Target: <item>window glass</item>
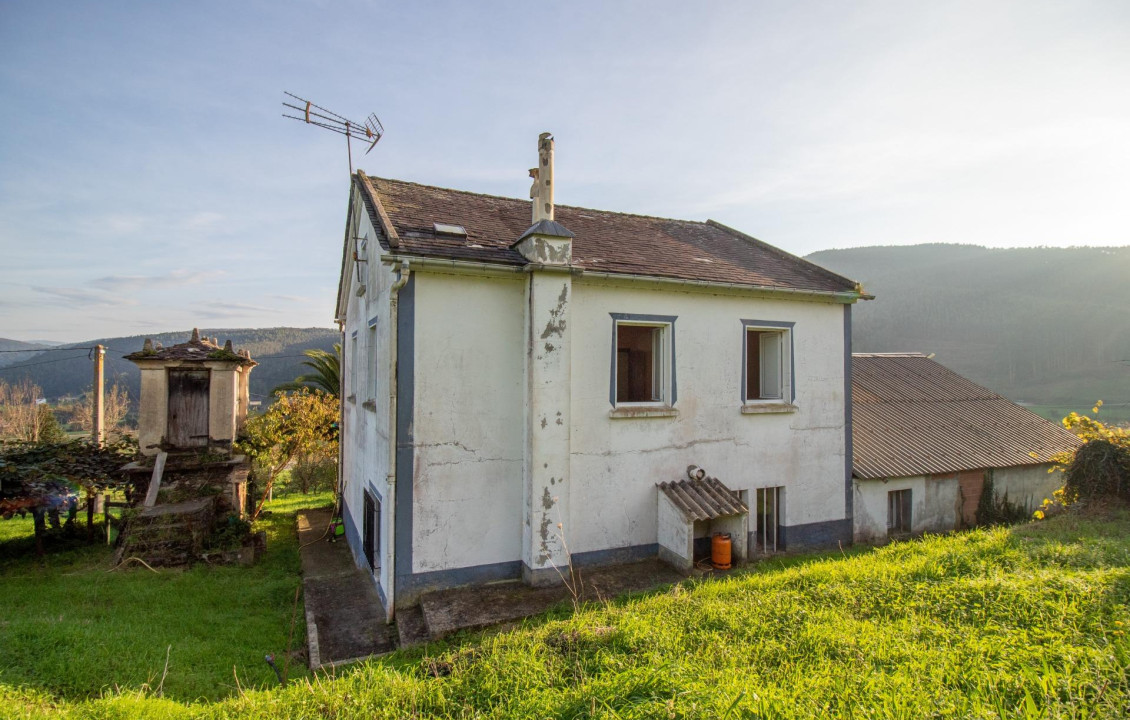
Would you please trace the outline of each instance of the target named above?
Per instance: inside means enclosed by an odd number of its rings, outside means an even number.
[[[620,324],[617,327],[617,379],[616,398],[617,402],[662,402],[662,327]]]
[[[787,394],[789,369],[787,356],[788,338],[786,331],[777,330],[749,329],[746,333],[745,362],[745,400],[774,399],[785,399]]]
[[[376,399],[377,393],[377,364],[378,360],[377,345],[377,329],[375,325],[370,325],[368,335],[369,369],[368,396],[371,399]]]

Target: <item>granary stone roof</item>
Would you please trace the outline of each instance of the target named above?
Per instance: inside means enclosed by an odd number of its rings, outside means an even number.
[[[951,473],[960,471],[1030,465],[1046,463],[1053,454],[1077,447],[1081,443],[1074,434],[948,369],[922,354],[854,354],[852,363],[852,410],[853,476],[865,479]]]
[[[834,294],[854,300],[864,294],[853,281],[719,223],[671,219],[555,205],[555,224],[572,234],[572,266],[583,271],[722,283],[792,292]],[[516,266],[526,265],[527,261],[512,245],[532,228],[530,200],[487,195],[368,176],[358,171],[353,177],[376,229],[381,232],[381,246],[400,255],[461,260]],[[435,233],[435,223],[462,225],[466,230],[466,237]]]
[[[150,339],[146,339],[143,349],[125,356],[125,359],[133,361],[221,361],[232,362],[245,366],[254,366],[259,364],[252,360],[247,350],[235,351],[229,339],[222,348],[217,342],[201,337],[198,329],[194,329],[191,337],[187,342],[167,347],[155,346]]]

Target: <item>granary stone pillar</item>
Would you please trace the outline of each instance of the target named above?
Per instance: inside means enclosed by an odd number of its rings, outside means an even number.
[[[571,528],[569,524],[570,481],[571,327],[569,310],[572,299],[571,267],[572,233],[554,220],[552,185],[553,138],[546,132],[539,137],[539,163],[532,192],[534,224],[513,245],[529,262],[527,370],[527,447],[523,501],[523,530],[522,563],[523,579],[533,585],[552,584],[569,577],[569,546]]]
[[[167,400],[168,392],[166,366],[158,361],[134,361],[140,368],[140,396],[138,426],[138,436],[140,452],[144,455],[156,455],[166,432],[167,422]]]

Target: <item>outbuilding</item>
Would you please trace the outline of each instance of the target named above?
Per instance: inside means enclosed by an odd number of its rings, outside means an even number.
[[[1049,473],[1051,456],[1078,446],[1080,440],[1069,431],[948,369],[919,352],[887,354],[854,354],[852,365],[852,413],[854,509],[853,535],[856,542],[882,542],[889,538],[932,532],[944,532],[975,525],[983,494],[987,492],[1031,512],[1063,483],[1059,473]]]

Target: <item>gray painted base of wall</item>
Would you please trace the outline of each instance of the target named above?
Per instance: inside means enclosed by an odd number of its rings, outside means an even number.
[[[656,542],[648,544],[577,553],[572,554],[573,565],[577,567],[592,567],[606,565],[629,563],[656,557],[658,553],[659,546]]]
[[[658,556],[660,560],[671,566],[684,575],[689,575],[693,570],[694,565],[692,560],[683,557],[663,545],[658,546]]]
[[[521,562],[521,576],[522,582],[532,587],[547,587],[562,584],[569,575],[570,571],[568,567],[559,569],[554,567],[548,568],[534,569]]]
[[[781,549],[795,550],[802,549],[817,549],[848,545],[852,543],[853,528],[851,519],[842,519],[792,526],[781,526]],[[751,533],[750,543],[752,548],[753,537]]]
[[[406,607],[415,604],[421,595],[430,592],[477,584],[506,580],[516,580],[521,578],[521,562],[511,561],[460,568],[416,573],[408,575],[398,575],[396,581],[396,603],[398,607]]]
[[[396,602],[398,607],[405,607],[415,604],[424,593],[484,583],[508,580],[521,580],[533,586],[544,586],[562,583],[562,573],[569,574],[564,567],[561,572],[553,568],[531,569],[519,560],[454,569],[433,571],[397,576]],[[842,519],[781,528],[781,549],[819,549],[851,544],[852,527],[850,520]],[[656,543],[572,554],[573,567],[594,567],[629,563],[658,557],[670,562],[664,555],[664,550]],[[749,547],[754,547],[754,534],[750,533]],[[670,563],[678,569],[677,563]]]

